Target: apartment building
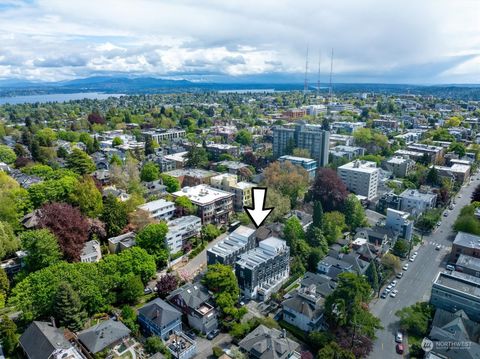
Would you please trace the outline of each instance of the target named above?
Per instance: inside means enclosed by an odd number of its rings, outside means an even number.
[[[365,122],[352,122],[344,121],[346,122],[340,121],[336,121],[331,124],[332,130],[333,131],[337,133],[339,132],[345,134],[351,134],[357,130],[357,129],[365,127]]]
[[[254,229],[241,225],[225,239],[217,243],[211,248],[207,249],[207,261],[208,265],[219,263],[221,264],[233,266],[237,260],[238,256],[256,247],[256,232]]]
[[[289,256],[290,250],[285,241],[279,239],[274,237],[269,237],[259,243],[258,247],[241,254],[235,264],[235,271],[241,292],[246,298],[263,301],[268,299],[272,293],[279,289],[289,276]]]
[[[222,154],[223,155],[224,154],[229,155],[234,157],[238,157],[239,155],[239,148],[240,147],[227,144],[218,144],[214,143],[212,144],[208,144],[206,147],[207,152],[211,154],[213,160],[215,161],[219,161]]]
[[[480,236],[463,232],[458,232],[453,242],[452,247],[450,261],[456,263],[460,255],[464,255],[476,258],[480,258]]]
[[[432,193],[423,193],[415,189],[407,189],[399,195],[401,203],[400,210],[408,212],[414,216],[418,216],[425,212],[426,210],[435,208],[436,204],[437,195]]]
[[[451,167],[445,166],[433,166],[438,171],[438,175],[445,178],[450,179],[456,182],[462,186],[470,177],[471,165],[455,163]]]
[[[417,143],[414,143],[407,146],[407,150],[411,151],[420,152],[420,153],[428,155],[434,164],[435,163],[439,162],[442,158],[444,154],[445,150],[443,147],[439,146],[435,146]]]
[[[456,312],[462,309],[472,321],[480,321],[480,278],[457,272],[447,273],[449,272],[440,272],[434,281],[431,293],[430,303],[436,307],[451,312]]]
[[[290,162],[295,165],[299,166],[305,169],[307,172],[311,180],[315,178],[315,176],[317,168],[317,163],[315,160],[308,158],[299,157],[287,155],[285,155],[278,158],[279,163],[280,162],[286,162],[286,161]]]
[[[338,175],[350,191],[358,195],[364,196],[369,200],[373,199],[377,195],[377,191],[379,179],[379,173],[380,171],[375,162],[358,160],[346,164],[338,168]]]
[[[392,172],[394,176],[402,178],[406,177],[410,172],[414,170],[415,166],[415,162],[407,156],[394,156],[386,162],[386,166],[387,170]]]
[[[318,166],[322,167],[328,164],[329,139],[330,133],[328,130],[324,130],[321,125],[310,125],[300,120],[294,127],[295,128],[277,126],[273,128],[273,154],[276,159],[284,155],[288,155],[288,150],[292,148],[301,148],[309,150],[310,153],[313,159],[317,161]]]
[[[165,239],[169,247],[172,254],[178,252],[182,249],[183,245],[187,239],[200,235],[200,232],[202,227],[200,217],[189,215],[177,218],[167,223],[168,227],[168,231]]]
[[[252,202],[252,188],[256,186],[254,183],[243,181],[238,183],[238,176],[233,174],[228,173],[224,173],[219,175],[215,176],[210,179],[210,183],[212,187],[226,191],[234,194],[234,211],[240,212],[244,210],[244,206],[250,206]]]
[[[145,138],[146,139],[150,137],[150,138],[158,143],[160,143],[164,141],[169,141],[185,137],[186,135],[186,131],[181,129],[168,129],[166,130],[162,129],[159,129],[151,131],[146,131],[142,132],[142,134]]]
[[[350,160],[350,161],[357,157],[363,156],[365,153],[365,149],[361,147],[349,146],[339,145],[330,149],[330,154],[334,159],[343,158]]]
[[[173,202],[162,199],[158,199],[160,200],[151,201],[137,207],[138,209],[143,210],[149,213],[151,218],[158,220],[167,220],[173,217],[175,210],[175,205]]]
[[[224,224],[228,222],[229,218],[233,211],[233,202],[234,194],[202,184],[192,187],[184,187],[183,189],[172,194],[176,198],[182,196],[186,196],[197,208],[197,214],[201,219],[203,225],[212,223],[213,224]]]
[[[412,240],[413,228],[413,222],[409,218],[410,214],[407,212],[399,211],[394,209],[388,208],[387,211],[386,222],[385,226],[395,232],[399,236],[408,240]]]

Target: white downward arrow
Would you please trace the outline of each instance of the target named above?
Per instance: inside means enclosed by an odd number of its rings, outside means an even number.
[[[254,224],[256,228],[260,227],[274,208],[265,208],[267,188],[255,187],[252,190],[252,199],[253,207],[249,207],[245,206],[244,208],[246,212],[249,216]]]

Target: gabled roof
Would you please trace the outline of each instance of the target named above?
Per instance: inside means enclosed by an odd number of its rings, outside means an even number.
[[[33,321],[20,337],[20,344],[27,355],[31,359],[48,359],[56,349],[68,349],[72,347],[71,343],[64,337],[64,329],[54,327],[51,323],[47,322]]]
[[[131,332],[122,322],[109,319],[110,320],[103,321],[92,327],[78,333],[78,338],[87,348],[92,354],[98,353],[111,345],[116,343],[125,337],[129,336]]]
[[[150,302],[149,302],[139,309],[139,314],[143,315],[143,316],[156,324],[160,327],[164,326],[176,320],[180,320],[182,315],[179,311],[169,304],[161,299],[158,298]]]
[[[239,344],[240,347],[256,358],[261,359],[281,359],[288,358],[300,345],[296,342],[287,338],[285,334],[277,329],[269,328],[263,325],[260,325],[253,331],[248,334]]]
[[[189,308],[196,309],[200,307],[204,303],[210,300],[211,296],[208,291],[206,287],[199,283],[186,283],[186,284],[170,293],[166,300],[170,301],[177,296],[181,297],[183,301],[187,304]]]

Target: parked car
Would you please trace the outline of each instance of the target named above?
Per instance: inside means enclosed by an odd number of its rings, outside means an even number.
[[[418,252],[416,250],[413,255],[416,257],[418,254]]]
[[[391,286],[394,287],[396,286],[397,282],[397,280],[393,280],[391,283]]]
[[[452,265],[448,264],[446,265],[446,269],[450,271],[454,271],[455,269],[456,268]]]
[[[409,263],[405,264],[402,268],[405,272],[408,268],[408,264]]]
[[[152,288],[148,287],[147,286],[144,290],[144,294],[149,294],[153,293],[153,292]]]
[[[395,341],[398,343],[402,343],[403,341],[403,336],[402,332],[398,331],[397,332],[395,337]]]
[[[441,246],[439,245],[438,244],[435,248],[435,250],[439,251],[440,249],[441,251]]]
[[[403,277],[403,272],[400,272],[396,274],[396,278],[400,279],[401,278]]]
[[[447,217],[449,213],[448,211],[445,211],[443,215],[445,217]]]
[[[413,262],[415,259],[415,257],[411,256],[409,259],[410,262]]]
[[[189,331],[184,333],[186,334],[186,335],[193,340],[196,340],[197,336],[193,331]]]
[[[394,298],[395,298],[398,293],[398,290],[392,290],[392,292],[390,294],[391,297]]]
[[[403,354],[404,352],[404,348],[403,344],[400,343],[396,345],[396,352],[399,354]]]
[[[214,330],[209,333],[208,332],[207,339],[210,340],[211,340],[215,338],[220,332],[218,329],[216,329]]]
[[[389,293],[385,291],[381,294],[381,298],[385,299],[386,297],[387,299],[388,294]]]

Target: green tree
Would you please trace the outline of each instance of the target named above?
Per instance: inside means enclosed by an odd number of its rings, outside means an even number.
[[[323,215],[324,217],[323,207],[320,201],[314,201],[313,208],[313,220],[312,225],[313,227],[322,228],[323,224]]]
[[[157,180],[160,178],[160,172],[156,164],[152,163],[153,162],[148,162],[143,166],[141,171],[140,174],[140,178],[142,181],[149,182]]]
[[[80,211],[85,215],[91,218],[96,218],[100,216],[103,210],[102,193],[98,189],[95,184],[94,180],[90,177],[86,176],[81,180],[70,195],[70,202],[75,205],[79,207]]]
[[[460,142],[453,142],[449,147],[449,151],[451,151],[455,153],[461,158],[465,156],[466,152],[466,148],[464,144]]]
[[[430,304],[426,302],[418,302],[410,306],[397,311],[395,315],[400,318],[400,327],[408,332],[408,334],[413,335],[418,337],[422,337],[427,335],[430,322],[433,318],[434,311],[434,307]]]
[[[7,293],[8,294],[10,287],[10,283],[7,275],[4,269],[2,268],[0,268],[0,293],[4,293],[3,294],[5,297]]]
[[[314,273],[317,271],[317,267],[318,263],[325,255],[320,248],[311,248],[309,255],[308,253],[307,262],[307,270]]]
[[[2,171],[0,171],[0,221],[4,221],[7,222],[16,230],[21,228],[20,221],[23,216],[32,210],[32,205],[29,194],[25,189],[21,188],[19,184],[12,178]]]
[[[72,169],[76,174],[83,175],[88,174],[95,171],[95,165],[93,161],[88,154],[77,148],[74,148],[71,153],[67,158],[66,164],[67,168]]]
[[[351,230],[355,230],[356,228],[364,226],[366,222],[366,218],[365,211],[363,207],[358,199],[354,194],[350,194],[347,198],[344,203],[344,209],[343,213],[345,214],[345,221],[348,226]]]
[[[208,163],[208,155],[206,150],[202,147],[198,147],[194,145],[193,145],[188,152],[187,156],[186,157],[187,159],[186,166],[191,168],[196,167],[205,167]]]
[[[313,248],[319,248],[322,252],[324,255],[328,253],[328,242],[324,235],[323,234],[323,230],[322,232],[321,228],[315,227],[312,224],[308,229],[306,233],[306,239],[308,244]]]
[[[243,145],[250,145],[252,142],[253,138],[252,134],[248,131],[244,129],[238,131],[236,137],[235,136],[235,141]]]
[[[266,204],[266,208],[274,208],[268,217],[266,221],[267,223],[271,223],[282,220],[285,215],[290,212],[291,208],[291,202],[290,198],[281,194],[280,192],[273,188],[269,188],[267,192]]]
[[[295,216],[290,217],[285,223],[284,228],[284,237],[288,246],[289,246],[293,255],[298,254],[299,250],[299,242],[305,240],[305,233],[302,226],[300,220]]]
[[[120,138],[118,137],[114,137],[112,141],[112,145],[113,147],[117,147],[123,144],[123,140]]]
[[[112,237],[118,235],[121,231],[128,223],[128,215],[125,204],[121,202],[110,193],[104,200],[103,211],[102,210],[101,220],[106,224],[107,237]]]
[[[127,305],[125,305],[122,307],[120,319],[134,334],[138,334],[139,330],[139,326],[137,323],[137,315],[135,310],[131,307]]]
[[[398,239],[395,243],[393,249],[393,253],[397,256],[401,257],[405,257],[408,253],[410,246],[409,242],[407,240],[403,239]]]
[[[20,235],[21,242],[24,250],[28,252],[28,256],[24,257],[25,269],[29,272],[33,272],[49,266],[58,262],[62,256],[59,245],[55,236],[47,229],[43,229],[39,230],[34,230],[25,232]]]
[[[346,228],[345,217],[343,214],[337,211],[332,211],[334,212],[329,212],[325,213],[323,223],[323,229],[325,237],[330,245],[332,244],[342,237],[343,230]]]
[[[130,273],[123,277],[120,283],[120,291],[118,295],[118,301],[121,303],[135,304],[138,300],[143,294],[144,288],[143,283],[139,275],[137,275]]]
[[[196,213],[197,209],[197,208],[191,201],[187,196],[180,196],[175,199],[175,204],[177,208],[181,212],[180,214],[181,216],[186,215],[192,215]]]
[[[17,157],[14,151],[9,147],[5,145],[0,145],[0,162],[3,162],[7,164],[11,164],[14,163]]]
[[[167,191],[170,193],[176,192],[176,191],[180,190],[180,183],[177,178],[173,177],[169,175],[165,174],[162,173],[160,176],[164,185],[167,187]]]
[[[390,253],[387,253],[382,256],[381,261],[382,266],[389,270],[396,272],[400,271],[401,267],[401,263],[400,259],[396,256]]]
[[[0,258],[4,258],[4,257],[13,253],[20,248],[20,241],[16,237],[13,232],[13,230],[10,224],[6,222],[0,222]]]
[[[209,242],[218,237],[221,233],[221,232],[215,225],[211,224],[207,224],[202,227],[201,231],[202,239],[205,241]]]
[[[136,239],[136,243],[139,247],[144,249],[150,254],[154,256],[158,267],[162,267],[165,266],[168,259],[169,254],[169,250],[166,244],[165,238],[168,231],[168,226],[163,222],[157,223],[150,224],[145,227],[137,234]]]
[[[8,356],[13,356],[18,344],[17,326],[15,324],[6,314],[1,318],[0,325],[0,338],[4,353]]]
[[[59,324],[74,331],[78,331],[82,329],[86,318],[86,314],[83,310],[81,301],[79,296],[68,283],[65,282],[60,284],[56,293],[54,301],[54,308],[53,312],[55,317]]]
[[[28,189],[30,199],[34,207],[37,208],[48,202],[62,202],[69,198],[78,186],[78,182],[77,178],[67,174],[66,176],[56,179],[47,180],[42,182],[31,185]]]
[[[355,355],[351,352],[339,346],[336,342],[333,341],[331,342],[325,346],[318,352],[317,359],[355,359]]]
[[[429,169],[429,170],[426,177],[426,180],[429,185],[435,186],[439,184],[440,182],[440,180],[439,175],[437,170],[434,166]]]
[[[290,198],[292,208],[296,206],[297,200],[302,198],[308,189],[309,181],[309,176],[306,170],[299,166],[295,165],[288,161],[280,163],[277,161],[272,163],[264,170],[265,181],[265,186],[269,188],[274,188],[280,192],[281,194]]]
[[[375,261],[371,261],[369,265],[365,274],[366,274],[369,283],[372,288],[375,292],[377,292],[379,288],[379,279]]]
[[[153,354],[158,353],[164,351],[164,347],[165,347],[160,337],[156,336],[151,336],[146,339],[144,347],[145,351],[149,354]]]

